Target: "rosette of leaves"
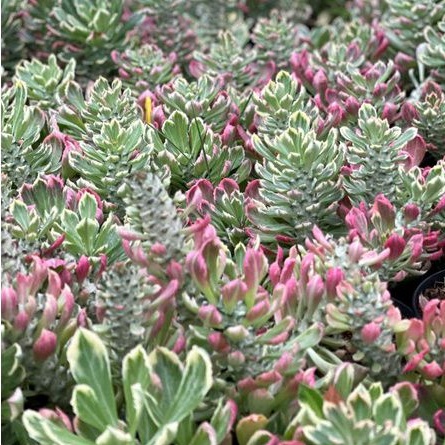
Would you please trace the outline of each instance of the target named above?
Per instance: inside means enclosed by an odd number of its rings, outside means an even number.
[[[84,97],[81,87],[75,82],[70,82],[65,89],[63,99],[64,104],[60,110],[57,120],[64,132],[72,136],[79,141],[92,142],[93,136],[101,134],[103,126],[113,120],[117,121],[119,125],[125,128],[137,121],[141,119],[142,115],[129,89],[122,91],[122,82],[116,79],[110,83],[104,78],[100,77],[88,91]]]
[[[331,128],[325,140],[321,140],[317,137],[314,120],[307,114],[302,111],[297,111],[291,116],[289,128],[276,138],[253,136],[253,147],[263,158],[263,163],[256,163],[256,171],[260,179],[259,199],[252,199],[247,208],[248,216],[260,235],[263,242],[276,243],[278,234],[293,241],[303,241],[307,234],[314,224],[333,229],[338,222],[336,214],[337,202],[343,195],[340,185],[340,170],[343,164],[344,147],[337,139],[337,130]]]
[[[434,146],[429,150],[432,155],[438,158],[444,157],[445,153],[445,94],[437,85],[431,84],[427,84],[420,99],[414,103],[416,113],[411,124],[416,127],[427,142]]]
[[[251,169],[251,162],[245,158],[244,151],[241,146],[227,146],[222,144],[221,137],[206,126],[201,118],[189,119],[186,114],[180,111],[174,111],[164,123],[161,131],[152,129],[149,134],[152,146],[156,154],[154,161],[158,166],[168,166],[171,173],[171,186],[173,190],[184,189],[189,182],[198,178],[207,178],[213,183],[218,182],[225,177],[231,177],[240,183],[248,177]]]
[[[151,172],[140,172],[126,179],[119,192],[125,204],[125,221],[132,233],[140,242],[146,253],[155,245],[162,245],[165,250],[162,255],[163,261],[169,261],[176,258],[178,262],[183,255],[184,243],[184,237],[182,233],[182,223],[177,213],[176,207],[159,176]]]
[[[365,69],[359,69],[349,64],[346,67],[347,73],[338,72],[336,79],[336,84],[340,92],[338,95],[345,104],[349,97],[355,98],[359,104],[366,103],[371,103],[378,113],[392,119],[401,105],[404,98],[404,94],[399,87],[400,73],[394,69],[394,65],[392,61],[386,63],[379,61]]]
[[[191,187],[187,193],[187,201],[188,207],[185,212],[193,211],[202,217],[206,215],[210,215],[212,224],[216,230],[218,235],[224,242],[229,244],[234,247],[239,243],[246,243],[248,239],[247,228],[251,226],[244,210],[249,198],[249,194],[246,190],[243,194],[237,182],[229,178],[225,178],[215,187],[207,180],[199,180]]]
[[[33,59],[30,61],[24,61],[16,67],[15,78],[26,84],[29,103],[33,105],[37,105],[42,110],[56,109],[59,105],[59,99],[62,92],[68,83],[74,79],[75,75],[75,60],[71,59],[63,69],[58,66],[55,54],[51,54],[46,64],[37,59]]]
[[[2,103],[1,112],[2,116],[1,129],[1,140],[2,144],[1,157],[2,173],[7,175],[11,190],[17,189],[28,180],[33,180],[39,172],[48,173],[54,172],[59,165],[60,157],[55,155],[49,146],[42,144],[38,145],[45,122],[44,113],[36,107],[26,105],[27,91],[25,84],[19,81],[13,87],[2,92]]]
[[[186,114],[189,119],[200,118],[216,133],[220,133],[226,125],[232,103],[228,95],[222,92],[220,88],[209,75],[204,74],[195,81],[188,82],[182,75],[173,80],[171,84],[163,86],[158,93],[163,103],[163,108],[168,116],[176,110],[181,111]]]
[[[396,201],[398,188],[402,183],[403,173],[398,169],[405,156],[399,152],[415,137],[417,132],[415,128],[409,128],[403,131],[398,127],[390,127],[388,121],[378,117],[375,108],[369,104],[364,104],[359,108],[358,131],[354,131],[347,127],[342,127],[340,131],[342,136],[351,143],[346,150],[346,160],[351,166],[349,173],[343,177],[343,184],[349,198],[355,206],[362,202],[373,202],[378,193],[384,190],[387,198],[391,201]]]
[[[98,197],[87,191],[80,192],[77,196],[73,190],[63,184],[59,177],[49,177],[39,177],[32,185],[26,184],[22,189],[19,197],[12,202],[10,210],[13,218],[11,222],[11,233],[17,238],[26,240],[30,242],[38,241],[45,246],[58,240],[63,242],[63,248],[70,254],[78,258],[83,255],[99,260],[100,255],[106,255],[109,263],[122,259],[124,254],[122,249],[120,237],[117,233],[117,219],[111,212],[104,222],[102,210],[102,204]]]
[[[145,140],[146,128],[141,120],[137,120],[126,126],[122,124],[116,119],[112,119],[102,124],[100,132],[93,135],[91,141],[79,143],[81,151],[73,150],[69,153],[68,161],[70,165],[81,178],[76,182],[78,186],[89,187],[103,197],[116,202],[118,189],[124,180],[131,173],[143,169],[147,163],[150,151]]]
[[[172,53],[167,56],[154,44],[145,44],[137,48],[127,48],[124,52],[113,51],[112,56],[113,62],[117,65],[119,74],[125,88],[130,88],[134,94],[138,94],[142,93],[146,90],[153,90],[156,86],[165,84],[171,80],[176,70],[175,62],[177,57]]]
[[[146,42],[157,45],[164,53],[175,53],[179,63],[183,65],[189,61],[193,52],[196,48],[197,42],[196,35],[193,29],[193,23],[190,16],[190,3],[179,0],[167,0],[160,2],[156,0],[138,0],[138,3],[145,7],[144,11],[147,17],[140,27],[140,37],[143,42]]]
[[[268,18],[260,18],[257,22],[252,33],[252,40],[258,53],[258,59],[263,65],[271,60],[274,61],[278,69],[285,69],[288,65],[291,54],[298,49],[297,42],[297,29],[296,24],[288,20],[284,14],[277,10],[273,10]]]
[[[10,72],[13,72],[15,64],[23,57],[23,42],[20,38],[20,31],[23,26],[22,18],[20,13],[21,11],[22,4],[21,0],[6,0],[1,3],[1,20],[2,34],[1,38],[2,62],[2,71],[1,76],[5,76],[4,69],[6,69]]]
[[[420,53],[419,56],[419,60],[428,67],[433,70],[433,76],[438,78],[438,81],[442,82],[442,85],[445,81],[445,18],[442,21],[438,23],[436,28],[428,26],[425,30],[426,45]]]
[[[220,444],[230,431],[235,415],[233,406],[228,402],[225,406],[220,403],[212,418],[207,422],[200,423],[194,419],[194,414],[213,384],[211,362],[206,352],[195,346],[188,354],[184,365],[174,353],[165,348],[157,348],[148,355],[141,346],[136,347],[124,359],[122,365],[123,408],[116,406],[116,396],[112,382],[109,358],[105,346],[93,332],[82,329],[77,332],[68,349],[67,357],[70,365],[70,370],[76,383],[72,398],[73,410],[76,416],[75,431],[71,431],[33,411],[26,411],[23,418],[24,424],[31,438],[41,445],[65,445],[69,443],[75,445],[111,444],[146,445],[159,445],[169,443],[180,445],[184,444],[203,445],[212,441],[216,444]]]
[[[414,57],[418,46],[424,42],[424,32],[427,27],[436,25],[444,16],[445,12],[445,3],[442,1],[426,0],[392,0],[387,2],[388,6],[388,10],[383,19],[383,25],[387,35],[394,49]]]
[[[284,71],[280,71],[274,80],[269,81],[260,94],[255,94],[253,98],[256,114],[260,117],[257,132],[260,137],[268,137],[272,139],[280,135],[291,126],[291,116],[298,111],[302,111],[314,119],[316,118],[316,110],[305,90],[298,85],[288,72]]]
[[[77,62],[77,71],[79,75],[90,77],[96,72],[110,72],[115,68],[110,55],[112,50],[120,50],[127,42],[127,34],[140,20],[140,16],[134,14],[124,22],[122,17],[123,11],[123,3],[118,0],[105,1],[101,0],[86,1],[82,0],[62,0],[55,4],[50,16],[51,20],[49,29],[59,45],[58,55],[61,60],[67,63],[71,58],[75,58]]]
[[[239,91],[251,86],[255,85],[259,77],[252,65],[257,57],[256,51],[246,47],[246,42],[242,38],[240,42],[231,31],[221,31],[216,42],[211,44],[210,49],[208,53],[198,52],[194,52],[194,58],[201,63],[205,72],[210,76],[215,77],[218,83],[222,86],[230,86]]]
[[[333,383],[324,393],[318,389],[301,385],[299,389],[298,398],[301,408],[298,414],[289,426],[285,434],[285,439],[300,439],[311,445],[320,445],[335,442],[342,445],[350,443],[359,444],[377,444],[384,443],[396,445],[415,443],[422,445],[433,445],[436,440],[436,435],[426,421],[419,419],[410,419],[419,404],[418,394],[414,386],[409,383],[403,383],[396,385],[386,392],[380,382],[373,383],[367,388],[362,382],[354,388],[354,370],[350,364],[344,364],[336,373]]]

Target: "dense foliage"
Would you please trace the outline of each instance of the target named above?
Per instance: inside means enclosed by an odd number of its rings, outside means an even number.
[[[409,289],[412,277],[445,268],[445,0],[239,0],[3,0],[2,9],[1,163],[2,167],[2,357],[2,437],[5,445],[328,445],[433,445],[445,439],[445,289],[438,298],[421,297],[420,318],[403,317],[393,289]]]

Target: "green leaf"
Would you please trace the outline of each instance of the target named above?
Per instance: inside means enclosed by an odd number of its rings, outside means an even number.
[[[92,332],[85,329],[79,329],[74,336],[68,349],[67,356],[70,366],[70,370],[77,384],[89,386],[94,393],[95,398],[92,408],[96,410],[98,418],[101,419],[103,431],[108,426],[117,426],[118,420],[112,385],[109,360],[105,346],[97,335]],[[81,419],[88,424],[89,419]]]
[[[107,427],[107,428],[96,440],[96,445],[135,445],[137,444],[130,434],[116,428],[111,427]]]
[[[124,359],[122,368],[123,384],[124,393],[125,397],[126,417],[131,435],[135,433],[141,413],[140,400],[137,394],[138,389],[132,388],[136,384],[140,386],[140,391],[144,392],[148,388],[150,381],[150,366],[148,361],[148,357],[142,346],[140,345],[127,354]]]
[[[321,395],[318,391],[303,384],[300,384],[298,391],[298,398],[300,405],[304,405],[318,417],[322,418],[324,417],[323,412],[323,399]]]
[[[90,193],[84,193],[79,202],[79,213],[82,218],[92,219],[96,220],[97,202],[94,196]]]
[[[192,349],[187,356],[186,365],[182,381],[177,391],[173,402],[165,417],[171,422],[178,422],[184,418],[196,408],[200,404],[211,387],[213,383],[212,374],[212,365],[209,356],[205,350],[194,345]]]
[[[36,441],[41,445],[93,445],[95,443],[81,437],[76,436],[65,428],[58,425],[42,416],[36,412],[28,410],[23,414],[23,423],[30,437]]]
[[[215,432],[211,425],[207,422],[205,422],[200,425],[192,439],[189,445],[218,445],[217,437]]]

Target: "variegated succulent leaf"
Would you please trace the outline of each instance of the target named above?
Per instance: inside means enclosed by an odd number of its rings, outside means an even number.
[[[71,403],[79,423],[89,427],[76,434],[33,411],[27,410],[24,415],[24,424],[31,437],[41,444],[51,443],[60,445],[68,443],[76,445],[88,445],[96,443],[110,444],[115,443],[135,445],[139,442],[138,437],[144,444],[153,445],[169,442],[179,443],[176,439],[182,424],[197,408],[204,399],[213,383],[211,362],[205,351],[196,346],[189,352],[184,363],[172,352],[164,348],[157,348],[148,355],[142,347],[138,346],[124,357],[122,369],[122,378],[125,401],[125,411],[121,420],[117,406],[111,377],[110,360],[106,348],[97,335],[81,328],[74,337],[68,350],[68,358],[71,372],[76,382]],[[206,431],[213,437],[217,438],[216,443],[221,443],[223,432],[230,428],[233,416],[224,416],[222,411],[219,417],[212,420],[204,430],[195,421],[191,425],[195,432],[190,443],[206,443],[199,440]]]

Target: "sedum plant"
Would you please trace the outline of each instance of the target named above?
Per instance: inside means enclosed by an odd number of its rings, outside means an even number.
[[[431,27],[427,27],[424,32],[425,38],[427,43],[424,49],[419,56],[420,61],[428,67],[433,70],[432,73],[437,80],[443,83],[445,79],[445,19],[443,19],[437,24],[437,28]]]
[[[208,75],[203,74],[195,81],[189,82],[184,77],[178,76],[169,84],[163,86],[158,93],[162,103],[162,108],[167,118],[176,110],[181,111],[186,114],[189,119],[201,118],[215,132],[220,133],[224,128],[228,120],[232,102],[226,93],[222,92],[218,86]]]
[[[273,61],[278,69],[284,69],[288,66],[291,54],[297,49],[297,29],[296,24],[290,21],[277,10],[273,10],[268,18],[260,18],[253,29],[252,35],[252,39],[258,52],[258,59],[263,63]]]
[[[149,136],[153,149],[156,154],[154,162],[159,166],[167,166],[171,173],[171,184],[173,189],[183,189],[185,185],[194,179],[205,177],[214,183],[225,177],[231,177],[242,183],[247,177],[251,169],[251,162],[245,158],[244,151],[241,146],[231,146],[223,145],[222,138],[205,125],[201,118],[189,119],[186,114],[180,111],[174,111],[164,123],[161,131],[151,130]]]
[[[321,391],[301,385],[299,395],[301,409],[285,434],[289,438],[292,433],[310,445],[321,445],[334,441],[339,444],[355,443],[360,444],[378,444],[385,443],[397,445],[416,443],[424,445],[431,445],[435,443],[436,435],[426,422],[420,419],[408,419],[418,405],[418,398],[415,388],[408,383],[394,386],[390,391],[385,392],[380,382],[373,383],[368,388],[360,383],[356,388],[352,387],[353,368],[348,364],[340,368],[335,378],[334,383],[323,395]]]
[[[65,103],[57,117],[58,123],[65,132],[78,140],[91,141],[93,136],[100,134],[103,126],[113,120],[124,126],[128,126],[137,121],[142,117],[129,89],[122,91],[122,84],[120,80],[116,79],[110,83],[104,78],[100,76],[94,83],[91,89],[84,95],[79,84],[72,82],[68,83],[65,89],[63,98]]]
[[[147,354],[141,346],[137,347],[125,356],[122,365],[122,380],[124,403],[124,410],[120,410],[116,404],[116,396],[112,382],[109,358],[105,346],[94,333],[81,328],[76,334],[68,349],[67,355],[71,372],[76,383],[71,401],[76,418],[74,433],[34,411],[27,410],[24,415],[24,423],[30,436],[40,445],[58,444],[134,444],[158,445],[164,443],[205,445],[212,438],[216,444],[221,443],[231,426],[234,416],[229,405],[219,407],[210,422],[197,423],[192,416],[212,386],[212,366],[208,356],[202,349],[195,347],[188,353],[185,366],[175,354],[164,348],[158,348]]]
[[[160,48],[166,54],[173,53],[177,56],[179,64],[184,65],[191,60],[193,51],[196,49],[197,43],[196,33],[193,29],[193,23],[189,15],[189,3],[178,0],[168,0],[160,2],[156,0],[138,0],[146,13],[146,17],[140,26],[141,38],[143,42],[154,44]]]
[[[117,65],[119,74],[125,88],[131,88],[134,94],[140,94],[147,90],[153,90],[156,86],[165,84],[172,79],[177,70],[176,61],[176,56],[173,52],[167,56],[156,46],[152,44],[145,44],[138,48],[128,48],[121,52],[114,50],[111,54],[114,63]]]
[[[439,246],[439,232],[431,230],[431,223],[427,222],[425,216],[420,215],[420,209],[414,204],[408,204],[402,211],[398,210],[380,193],[369,210],[363,205],[351,209],[346,216],[346,224],[349,230],[349,237],[353,239],[358,236],[363,245],[386,257],[378,271],[382,281],[400,281],[410,274],[416,275],[424,273],[430,266],[430,261],[441,257],[442,253]]]
[[[49,147],[37,144],[40,138],[45,122],[44,114],[39,108],[27,106],[27,89],[24,83],[17,81],[14,87],[2,91],[2,111],[1,136],[2,146],[1,155],[2,173],[7,176],[11,189],[18,189],[25,181],[34,179],[40,171],[50,173],[54,171],[54,159],[52,151]],[[55,158],[56,162],[60,159]]]
[[[343,137],[351,143],[346,152],[346,159],[350,165],[350,169],[343,179],[346,192],[352,203],[358,204],[362,201],[372,202],[379,192],[385,190],[385,196],[392,201],[397,197],[397,188],[401,186],[403,179],[403,172],[399,172],[400,163],[406,156],[400,153],[416,135],[416,131],[413,127],[403,131],[398,127],[390,127],[388,121],[378,117],[375,108],[369,104],[365,104],[360,107],[358,125],[359,131],[355,132],[347,127],[342,127],[340,131]]]
[[[125,204],[125,221],[128,226],[129,233],[121,233],[124,239],[137,240],[147,256],[150,251],[156,252],[156,246],[162,249],[156,261],[166,262],[180,258],[185,247],[185,242],[182,230],[182,223],[178,215],[173,201],[169,196],[162,180],[156,174],[149,172],[140,172],[127,179],[122,186],[119,192]]]
[[[32,184],[25,184],[21,189],[19,198],[11,202],[11,232],[17,239],[24,239],[31,243],[38,241],[42,243],[45,248],[50,247],[54,242],[58,247],[62,244],[67,253],[79,258],[83,255],[93,257],[95,261],[99,261],[101,255],[106,255],[111,263],[124,257],[120,238],[117,232],[117,224],[116,217],[110,213],[105,221],[102,209],[102,203],[98,196],[87,190],[83,190],[77,193],[69,187],[65,186],[60,178],[52,176],[47,177],[40,177]]]
[[[246,188],[245,193],[241,192],[237,182],[229,178],[225,178],[215,187],[207,180],[203,179],[199,180],[191,187],[187,193],[187,207],[186,211],[192,211],[203,217],[210,214],[212,224],[221,240],[229,244],[234,247],[239,243],[243,243],[247,241],[250,224],[244,210],[244,208],[249,198],[254,195],[258,181],[254,181]]]
[[[315,222],[323,227],[333,227],[338,223],[336,215],[337,203],[342,197],[339,174],[344,155],[344,146],[337,141],[337,133],[335,129],[330,130],[325,140],[320,140],[317,136],[315,123],[307,113],[298,110],[291,116],[288,128],[276,138],[253,136],[253,147],[263,158],[263,162],[256,165],[256,170],[260,178],[259,199],[252,200],[247,207],[248,217],[261,235],[263,242],[274,243],[278,234],[293,241],[302,241]]]
[[[23,352],[21,364],[26,371],[26,376],[29,395],[42,393],[47,395],[51,400],[62,404],[67,402],[67,391],[70,385],[70,379],[63,365],[63,356],[65,347],[69,339],[74,333],[82,319],[73,294],[70,288],[56,271],[60,264],[54,265],[34,255],[30,272],[17,274],[11,286],[2,288],[2,323],[4,331],[2,337],[2,342],[7,348],[17,344]]]
[[[439,159],[445,155],[445,139],[444,135],[445,121],[443,117],[445,109],[445,94],[437,84],[431,82],[424,86],[420,100],[406,106],[405,113],[409,110],[412,112],[412,117],[411,124],[417,128],[419,132],[431,146],[430,152]]]
[[[202,64],[205,73],[216,78],[217,82],[222,86],[231,86],[237,90],[241,90],[246,87],[254,85],[258,79],[258,74],[255,73],[252,63],[256,60],[257,55],[255,50],[250,50],[244,47],[245,42],[238,41],[234,35],[228,31],[223,31],[219,34],[217,42],[211,45],[209,53],[196,52],[194,55],[195,59]]]
[[[16,67],[15,75],[15,79],[24,83],[27,88],[29,102],[43,110],[56,109],[59,104],[60,96],[68,83],[74,80],[76,63],[72,58],[63,69],[58,66],[56,56],[51,53],[46,64],[37,59],[33,59],[30,61],[25,61]]]
[[[294,113],[298,111],[304,111],[306,114],[315,119],[317,117],[315,108],[305,90],[299,87],[297,82],[285,71],[280,71],[274,80],[269,81],[260,94],[255,94],[253,99],[256,107],[256,113],[259,117],[257,132],[259,136],[273,138],[281,135],[283,131],[289,128],[291,124],[291,118]]]
[[[88,77],[93,73],[106,73],[112,71],[113,65],[110,54],[112,50],[123,48],[127,40],[127,33],[137,24],[140,19],[139,15],[134,15],[128,20],[124,22],[122,18],[123,10],[123,2],[116,0],[109,1],[99,0],[85,2],[81,0],[63,0],[55,4],[51,12],[51,20],[49,29],[55,41],[53,47],[59,46],[58,55],[61,60],[66,63],[73,57],[77,60],[77,70],[80,75]]]
[[[395,50],[401,51],[409,55],[414,56],[417,48],[424,40],[424,31],[427,26],[435,25],[442,19],[445,12],[445,5],[442,1],[426,0],[419,1],[407,0],[387,0],[388,8],[387,14],[384,18],[384,26],[388,37]]]

